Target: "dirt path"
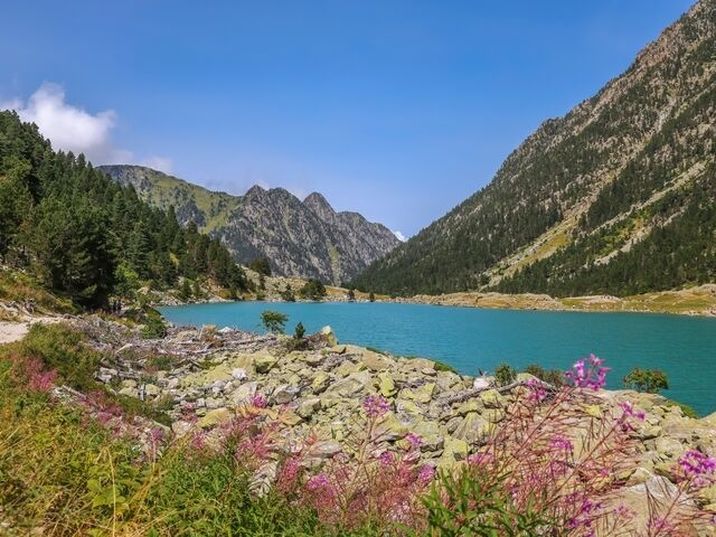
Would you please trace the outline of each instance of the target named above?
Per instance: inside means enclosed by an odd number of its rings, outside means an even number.
[[[13,342],[22,339],[29,330],[29,322],[0,322],[0,344],[12,343]]]

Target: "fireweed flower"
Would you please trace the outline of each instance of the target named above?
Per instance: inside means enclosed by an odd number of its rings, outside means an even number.
[[[543,383],[535,378],[531,378],[525,384],[530,391],[529,396],[529,400],[535,403],[539,403],[546,399],[547,395],[547,392]]]
[[[435,471],[434,467],[426,464],[426,465],[421,466],[418,472],[417,476],[417,480],[422,486],[432,481],[435,475]]]
[[[378,418],[384,416],[390,409],[390,405],[388,401],[381,396],[376,396],[370,395],[363,402],[363,407],[368,417],[373,418]]]
[[[407,440],[410,445],[411,449],[418,449],[422,445],[423,441],[421,437],[418,434],[414,433],[408,433],[405,438]]]
[[[569,439],[562,435],[556,435],[550,440],[549,445],[551,449],[557,452],[562,453],[568,454],[573,452],[574,448],[572,443]]]
[[[565,373],[566,378],[574,387],[581,388],[589,388],[596,391],[604,387],[606,383],[606,376],[610,368],[603,366],[604,361],[592,354],[586,359],[578,360],[573,366],[571,370]]]
[[[261,393],[256,393],[251,397],[250,402],[251,405],[257,408],[266,408],[267,404],[267,400],[266,396]]]
[[[394,457],[393,453],[388,451],[385,451],[379,455],[378,458],[379,461],[382,466],[388,466],[393,463],[394,459]]]
[[[326,474],[320,473],[311,477],[306,484],[307,488],[312,491],[316,491],[330,487],[330,482]]]
[[[634,407],[632,403],[628,401],[623,402],[619,403],[619,407],[623,410],[622,419],[630,418],[634,418],[642,422],[645,418],[645,412],[642,410]]]
[[[686,478],[692,480],[693,484],[696,488],[701,488],[711,484],[714,480],[716,469],[716,458],[707,455],[697,450],[692,449],[685,452],[678,460],[678,464]]]

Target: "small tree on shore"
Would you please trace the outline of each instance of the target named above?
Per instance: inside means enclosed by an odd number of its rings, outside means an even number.
[[[626,375],[623,380],[625,387],[641,392],[652,393],[659,393],[661,390],[668,389],[668,379],[665,373],[660,370],[654,369],[647,369],[635,368]]]
[[[280,312],[268,310],[261,313],[262,323],[265,329],[270,332],[276,334],[284,332],[286,322],[288,321],[288,316]]]
[[[372,292],[370,292],[369,295],[369,301],[371,302],[375,302],[375,294]]]

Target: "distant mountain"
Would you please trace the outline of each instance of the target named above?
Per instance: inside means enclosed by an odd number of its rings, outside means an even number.
[[[235,196],[220,192],[213,192],[183,180],[146,167],[127,165],[99,166],[99,168],[122,185],[133,185],[141,198],[151,204],[164,209],[174,206],[179,223],[185,225],[192,221],[196,223],[200,230],[220,239],[234,255],[237,261],[246,264],[259,257],[268,257],[273,273],[282,276],[312,277],[336,284],[350,280],[372,263],[396,247],[400,242],[391,231],[383,225],[369,222],[358,213],[335,211],[321,194],[313,193],[302,201],[284,189],[276,188],[267,190],[255,185],[242,196]]]
[[[447,292],[478,289],[493,289],[508,292],[544,292],[560,296],[607,293],[623,295],[716,281],[716,0],[702,0],[641,52],[628,70],[562,118],[548,120],[507,158],[491,183],[382,259],[353,281],[359,289],[406,294]]]

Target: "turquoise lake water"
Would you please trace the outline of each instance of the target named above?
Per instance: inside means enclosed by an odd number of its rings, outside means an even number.
[[[621,379],[633,367],[659,368],[667,373],[671,388],[663,394],[692,406],[702,415],[716,411],[716,318],[647,314],[493,310],[390,303],[284,303],[238,302],[233,303],[207,304],[160,308],[162,312],[173,324],[198,326],[210,324],[260,332],[260,313],[266,310],[278,310],[288,315],[287,333],[292,333],[296,323],[301,321],[309,334],[331,324],[339,341],[382,349],[398,355],[434,358],[450,364],[464,374],[476,375],[481,370],[491,372],[498,363],[507,362],[518,369],[535,362],[547,368],[568,369],[576,359],[594,353],[605,359],[612,369],[609,387],[621,388]]]

